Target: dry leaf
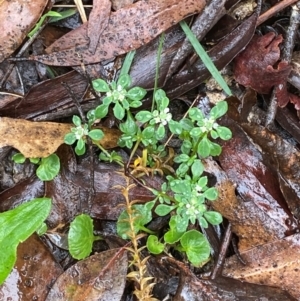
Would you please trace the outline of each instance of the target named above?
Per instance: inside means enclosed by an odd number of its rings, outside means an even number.
[[[93,55],[89,50],[89,39],[87,33],[88,24],[84,24],[78,28],[70,32],[46,49],[46,51],[50,55],[33,56],[29,58],[49,65],[70,66],[80,65],[82,61],[86,64],[96,63],[136,49],[146,44],[167,29],[188,16],[200,12],[205,7],[206,1],[202,0],[197,1],[191,0],[182,1],[172,0],[167,0],[163,1],[157,0],[144,0],[135,3],[110,14],[109,23],[102,33],[95,53]]]
[[[36,24],[40,17],[47,4],[47,1],[41,0],[27,1],[29,0],[2,0],[0,3],[0,41],[1,39],[0,48],[0,62],[1,62],[10,55],[18,48],[29,32],[32,27]]]
[[[18,150],[27,158],[35,158],[46,157],[55,152],[60,145],[64,143],[64,137],[70,130],[73,125],[51,122],[34,122],[26,120],[1,117],[0,120],[0,134],[1,138],[0,143],[0,147],[11,146]],[[106,148],[117,147],[117,140],[119,135],[119,131],[115,129],[101,128],[105,134],[104,138],[99,142]]]
[[[117,301],[121,299],[125,285],[128,264],[127,253],[122,249],[112,249],[92,256],[84,260],[78,262],[67,270],[59,277],[47,296],[46,301],[57,301],[61,300],[66,301],[80,301],[84,300],[95,301]]]
[[[296,234],[283,239],[275,241],[271,243],[251,249],[241,254],[242,257],[247,263],[246,267],[234,256],[228,259],[225,264],[223,272],[223,275],[248,282],[273,286],[279,287],[286,290],[298,300],[300,300],[300,287],[299,276],[300,254],[300,234]]]

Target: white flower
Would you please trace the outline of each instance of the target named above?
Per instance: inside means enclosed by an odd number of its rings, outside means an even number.
[[[165,108],[163,111],[159,112],[158,110],[154,110],[153,113],[153,120],[154,120],[156,124],[161,123],[162,125],[166,125],[172,118],[172,114],[170,113],[169,112],[169,108]]]

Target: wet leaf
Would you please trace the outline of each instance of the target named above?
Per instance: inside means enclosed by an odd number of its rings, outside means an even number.
[[[82,57],[85,64],[93,63],[105,60],[138,48],[143,45],[149,42],[161,33],[186,17],[201,11],[206,4],[204,0],[198,1],[188,0],[183,2],[175,0],[166,0],[164,1],[151,0],[147,1],[139,1],[135,3],[110,14],[109,23],[101,35],[95,54],[91,54],[89,50],[89,40],[87,34],[87,24],[84,24],[58,40],[45,50],[49,55],[33,56],[31,58],[50,65],[71,66],[80,65]]]
[[[244,51],[237,56],[235,60],[234,75],[237,82],[244,86],[249,87],[260,93],[265,94],[269,93],[274,85],[284,84],[286,81],[291,69],[287,62],[283,61],[279,62],[280,58],[280,52],[279,45],[283,39],[282,35],[275,36],[275,33],[271,32],[261,37],[255,35]]]
[[[180,276],[179,285],[176,294],[173,299],[175,301],[205,301],[209,300],[218,301],[254,301],[258,300],[273,301],[295,301],[297,300],[288,294],[288,293],[277,288],[253,284],[236,280],[231,278],[219,277],[214,280],[199,279],[182,263],[172,258],[165,258],[167,264],[174,266],[180,270]]]
[[[63,273],[57,280],[47,296],[46,301],[60,300],[67,301],[80,301],[84,300],[95,301],[108,301],[106,300],[116,301],[120,300],[124,290],[128,264],[126,251],[123,249],[113,249],[91,256],[84,260],[78,262]]]
[[[252,124],[242,124],[243,128],[256,144],[258,144],[272,161],[273,166],[277,170],[280,188],[292,213],[299,219],[300,217],[300,210],[299,206],[300,198],[300,153],[298,149],[282,138],[278,135],[269,131],[261,126]]]
[[[47,4],[47,1],[41,0],[33,1],[15,0],[11,1],[7,0],[2,0],[0,4],[0,37],[1,41],[0,50],[0,62],[1,62],[15,51],[21,44],[26,37],[30,30],[36,23],[40,17]]]
[[[250,169],[243,163],[247,155],[257,169],[256,174],[256,178],[263,170],[265,173],[265,167],[261,165],[262,171],[259,171],[259,163],[255,157],[249,157],[249,153],[239,153],[242,149],[236,149],[229,155],[225,154],[231,164],[225,167],[226,173],[212,160],[206,159],[204,163],[205,170],[216,177],[216,187],[219,193],[218,199],[210,203],[213,209],[229,220],[232,224],[232,230],[239,238],[239,249],[243,250],[284,237],[288,228],[284,223],[289,217],[282,208],[279,207],[274,199],[272,200],[270,193],[275,196],[278,192],[278,197],[282,196],[275,178],[268,174],[263,173],[261,174],[266,181],[265,183],[260,183],[251,172],[255,172],[255,169]],[[242,160],[235,161],[230,159],[231,154],[241,156]],[[241,198],[236,196],[236,188],[247,201],[245,201]],[[267,193],[262,184],[272,187]],[[268,199],[263,198],[268,194]],[[232,141],[238,145],[240,143]],[[233,170],[228,170],[229,166]],[[257,188],[253,192],[253,187]],[[242,174],[238,177],[239,172]]]
[[[300,295],[299,270],[300,243],[300,234],[295,234],[295,235],[260,246],[241,253],[242,258],[247,262],[246,266],[242,265],[235,256],[227,259],[223,272],[224,275],[245,281],[253,283],[275,286],[283,289],[287,291],[298,300],[300,299]]]
[[[2,286],[0,286],[0,293],[1,299],[14,301],[21,300],[25,300],[23,296],[28,300],[32,300],[36,299],[44,301],[50,289],[57,277],[63,273],[63,268],[58,264],[49,250],[36,234],[34,234],[18,246],[17,253],[17,261],[12,271]],[[41,268],[46,267],[48,268]]]

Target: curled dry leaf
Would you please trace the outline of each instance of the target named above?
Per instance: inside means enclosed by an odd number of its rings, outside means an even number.
[[[0,41],[1,39],[0,48],[0,62],[1,62],[15,51],[20,45],[30,30],[36,23],[40,17],[47,4],[47,1],[41,0],[27,1],[29,0],[2,0],[0,3]]]
[[[254,36],[244,51],[239,54],[235,59],[234,74],[236,81],[240,84],[251,88],[260,93],[265,94],[269,93],[274,85],[279,85],[285,83],[291,70],[291,65],[290,67],[286,61],[277,62],[280,60],[280,50],[278,46],[282,41],[283,39],[281,35],[275,36],[275,33],[271,32],[263,36]]]
[[[17,149],[27,158],[35,158],[46,157],[55,152],[60,145],[64,143],[64,137],[70,130],[72,126],[71,124],[66,124],[51,122],[34,122],[26,120],[3,117],[0,120],[0,137],[1,135],[0,147],[11,146]],[[117,147],[118,130],[106,128],[101,128],[104,132],[105,136],[100,142],[105,148]]]
[[[89,257],[86,259],[78,262],[67,270],[59,277],[47,296],[46,301],[54,301],[65,300],[80,301],[84,300],[95,301],[117,301],[121,299],[125,285],[128,263],[126,250],[111,249]]]
[[[298,300],[300,300],[299,264],[300,262],[300,234],[295,234],[295,235],[263,245],[249,250],[241,254],[242,258],[247,262],[246,266],[242,265],[238,259],[234,256],[228,259],[225,264],[223,272],[223,275],[248,282],[273,286],[279,287],[287,291]]]
[[[93,55],[89,49],[89,40],[87,32],[88,25],[84,24],[78,28],[70,32],[46,49],[48,55],[36,56],[30,58],[49,65],[70,66],[80,65],[83,57],[84,64],[89,64],[99,62],[136,49],[143,45],[148,43],[162,32],[188,16],[202,11],[206,4],[205,0],[194,1],[194,0],[179,1],[175,0],[167,0],[163,1],[155,0],[148,0],[146,1],[139,1],[135,3],[110,14],[108,25],[101,34],[95,53]]]

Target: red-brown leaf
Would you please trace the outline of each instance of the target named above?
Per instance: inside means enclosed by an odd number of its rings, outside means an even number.
[[[282,41],[283,39],[281,35],[276,37],[274,33],[271,32],[261,37],[255,35],[245,50],[236,57],[235,62],[234,74],[235,78],[238,83],[247,87],[250,87],[260,93],[265,94],[269,93],[274,85],[284,84],[291,70],[291,66],[285,61],[278,62],[280,58],[280,50],[278,46]]]

